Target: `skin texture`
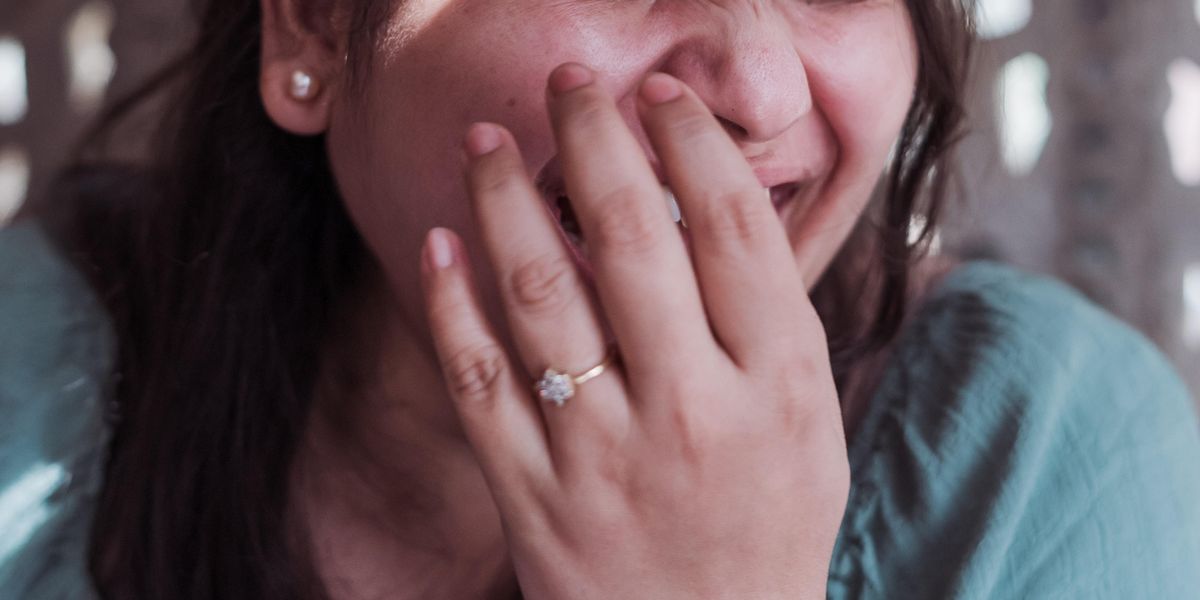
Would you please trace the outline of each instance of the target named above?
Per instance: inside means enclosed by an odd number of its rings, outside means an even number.
[[[331,342],[329,366],[295,478],[296,513],[334,596],[464,597],[511,592],[515,571],[529,597],[648,596],[819,597],[846,495],[845,448],[823,333],[805,293],[820,277],[861,213],[905,116],[915,81],[915,46],[904,5],[899,1],[822,2],[776,1],[414,0],[396,12],[360,95],[345,84],[345,49],[336,14],[305,11],[297,0],[264,0],[262,96],[275,123],[298,134],[326,133],[331,163],[345,202],[380,267],[379,278],[346,300],[344,334]],[[546,172],[563,174],[588,242],[595,279],[579,277],[531,180]],[[527,385],[548,364],[576,373],[599,361],[609,336],[619,343],[624,363],[588,384],[564,410],[533,404]],[[568,94],[547,93],[547,79],[557,66],[572,61],[586,64],[594,82]],[[656,179],[668,179],[690,220],[691,254],[666,216]],[[656,71],[683,85],[680,99],[650,109],[642,84]],[[292,73],[302,67],[321,82],[315,97],[299,100],[286,94]],[[793,180],[804,191],[774,213],[761,188]],[[467,147],[483,157],[465,160],[462,141],[470,128]],[[486,153],[489,132],[501,146]]]

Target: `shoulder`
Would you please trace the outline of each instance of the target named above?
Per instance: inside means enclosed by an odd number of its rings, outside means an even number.
[[[0,416],[0,545],[0,587],[23,598],[82,597],[88,593],[84,556],[93,500],[99,489],[108,431],[105,421],[105,399],[114,350],[108,320],[79,274],[60,256],[35,224],[25,223],[0,229]]]
[[[915,411],[939,413],[949,410],[989,413],[1003,406],[1007,412],[1062,420],[1062,411],[1080,411],[1075,417],[1091,420],[1097,436],[1124,426],[1112,417],[1167,415],[1182,419],[1195,433],[1196,413],[1187,389],[1165,356],[1146,337],[1060,281],[993,262],[977,261],[963,264],[930,293],[898,347],[891,366],[894,381],[878,390],[885,403],[899,391],[914,391],[912,377],[925,376],[920,380],[945,402],[908,402]],[[1148,402],[1142,397],[1152,391],[1159,396]]]
[[[898,343],[851,450],[852,492],[833,568],[831,588],[866,596],[912,593],[933,596],[1175,597],[1193,585],[1200,559],[1200,471],[1193,465],[1200,454],[1200,433],[1191,396],[1163,355],[1144,337],[1060,282],[994,263],[973,262],[956,269],[928,296]]]

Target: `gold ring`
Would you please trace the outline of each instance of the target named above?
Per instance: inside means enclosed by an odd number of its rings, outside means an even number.
[[[573,375],[551,368],[547,368],[541,377],[533,386],[536,394],[542,401],[553,403],[560,408],[575,395],[577,387],[603,373],[616,359],[616,347],[610,347],[603,360],[598,364],[577,375]]]

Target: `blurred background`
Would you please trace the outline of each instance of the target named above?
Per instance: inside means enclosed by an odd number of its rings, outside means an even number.
[[[939,251],[1000,260],[1066,281],[1149,336],[1169,355],[1200,399],[1200,0],[979,0],[976,10],[982,39],[971,94],[972,130],[961,146],[963,194],[951,208],[934,241]],[[3,0],[0,4],[0,227],[28,197],[37,197],[53,169],[106,98],[133,88],[187,38],[186,5],[180,0]]]

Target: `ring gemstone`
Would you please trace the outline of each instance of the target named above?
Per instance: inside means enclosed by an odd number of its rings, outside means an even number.
[[[536,390],[540,399],[547,402],[551,402],[560,407],[564,405],[566,401],[572,398],[575,392],[575,383],[570,375],[548,368],[536,384]]]

